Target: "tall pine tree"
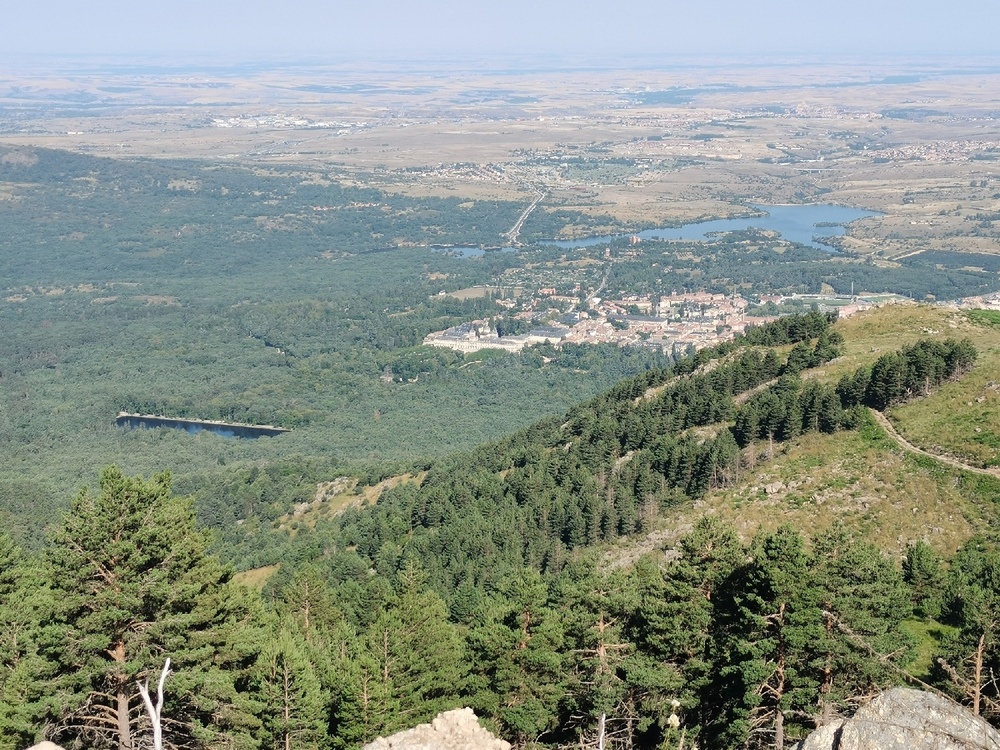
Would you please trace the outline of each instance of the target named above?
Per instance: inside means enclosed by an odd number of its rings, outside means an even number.
[[[327,745],[329,695],[323,689],[311,659],[311,651],[303,636],[294,625],[279,628],[276,636],[264,647],[253,673],[252,685],[257,699],[261,703],[262,735],[261,748],[267,750],[319,750]]]
[[[51,595],[34,561],[24,557],[6,534],[0,533],[0,750],[14,750],[30,745],[37,737],[44,714],[45,700],[41,685],[49,670],[49,665],[39,653],[39,642],[43,622],[48,619],[52,604]]]
[[[168,682],[163,738],[168,747],[187,747],[226,741],[236,747],[257,747],[251,731],[257,724],[241,685],[260,645],[253,599],[230,587],[228,571],[205,552],[206,537],[196,530],[191,503],[171,495],[169,475],[161,474],[149,481],[127,477],[114,466],[101,473],[99,494],[85,489],[74,502],[46,553],[50,585],[56,595],[52,621],[48,628],[46,655],[55,668],[47,687],[56,698],[49,735],[64,744],[83,743],[92,748],[133,749],[147,722],[135,684],[170,657],[177,675]]]

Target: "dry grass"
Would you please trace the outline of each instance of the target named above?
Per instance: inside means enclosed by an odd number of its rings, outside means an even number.
[[[281,517],[276,521],[279,528],[287,530],[294,536],[296,529],[301,526],[313,529],[319,520],[334,518],[350,508],[375,504],[383,492],[405,483],[415,483],[419,485],[426,475],[426,471],[416,474],[406,474],[388,478],[374,485],[358,487],[358,479],[354,477],[340,477],[334,480],[318,484],[313,499],[295,506],[291,513]]]
[[[747,475],[735,489],[714,491],[694,505],[695,512],[716,515],[733,523],[745,538],[788,524],[813,537],[839,523],[869,539],[885,551],[900,555],[910,541],[924,539],[943,552],[951,553],[973,534],[984,513],[992,512],[962,491],[960,472],[925,466],[885,442],[874,442],[857,432],[845,432],[830,436],[811,433],[783,447],[781,454]]]
[[[262,590],[272,575],[278,571],[280,564],[275,564],[236,573],[233,577],[234,582],[252,589],[258,590]]]
[[[965,313],[952,309],[922,304],[900,303],[887,305],[858,314],[836,324],[836,329],[842,333],[846,341],[845,355],[807,374],[807,377],[834,384],[845,374],[854,372],[859,366],[871,364],[880,356],[923,338],[957,338],[970,337],[979,345],[976,336],[979,328],[971,323]],[[996,339],[1000,345],[1000,335]]]
[[[144,302],[148,305],[181,306],[177,297],[165,295],[136,295],[134,299]]]
[[[497,290],[493,287],[477,286],[462,289],[447,293],[447,296],[456,298],[460,300],[478,299],[488,297]]]
[[[910,541],[925,540],[946,556],[998,516],[992,500],[1000,482],[984,483],[957,471],[911,456],[895,448],[879,429],[857,432],[843,432],[833,435],[809,434],[778,448],[777,455],[769,461],[763,456],[756,469],[746,472],[732,488],[713,490],[703,498],[665,512],[654,532],[619,542],[605,554],[604,563],[612,567],[630,565],[643,555],[662,549],[671,557],[678,541],[704,515],[714,515],[732,524],[746,542],[756,535],[788,524],[810,538],[839,525],[875,544],[891,557],[901,557]]]

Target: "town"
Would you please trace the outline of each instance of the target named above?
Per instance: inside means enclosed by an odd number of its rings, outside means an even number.
[[[486,319],[467,322],[426,336],[422,343],[466,353],[489,349],[500,349],[515,353],[529,346],[545,343],[558,347],[564,344],[591,344],[610,343],[622,346],[647,346],[674,353],[696,350],[729,340],[750,326],[761,325],[775,319],[785,305],[797,309],[814,306],[821,312],[836,311],[841,319],[878,305],[909,300],[895,295],[846,296],[840,295],[764,295],[752,302],[743,296],[704,292],[673,294],[654,298],[650,295],[630,295],[614,300],[591,296],[580,302],[580,298],[556,294],[554,287],[541,288],[528,300],[499,299],[498,303],[506,307],[521,307],[513,316],[527,331],[508,334],[494,322]],[[768,309],[772,314],[759,314],[751,308]]]

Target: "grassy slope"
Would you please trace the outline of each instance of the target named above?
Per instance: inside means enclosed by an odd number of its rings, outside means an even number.
[[[925,539],[943,552],[951,553],[981,526],[995,523],[1000,516],[990,497],[1000,491],[999,480],[972,476],[900,450],[873,424],[857,432],[846,432],[831,436],[812,434],[792,442],[774,459],[761,465],[733,489],[715,491],[697,504],[696,511],[715,513],[734,522],[743,535],[752,536],[758,529],[772,529],[786,523],[814,535],[840,522],[878,544],[883,550],[902,552],[910,541]]]
[[[702,516],[711,513],[734,523],[744,538],[786,523],[812,536],[840,523],[875,542],[889,554],[900,556],[910,542],[923,538],[949,556],[975,532],[1000,525],[1000,478],[975,475],[903,449],[871,419],[859,429],[830,435],[813,433],[774,447],[774,455],[768,460],[766,443],[756,445],[759,461],[731,487],[715,490],[696,501],[666,510],[657,529],[645,536],[620,541],[608,550],[608,559],[624,565],[649,551],[670,546]],[[968,313],[921,305],[897,305],[874,310],[837,324],[846,341],[846,355],[805,376],[834,383],[844,374],[921,337],[969,336],[982,353],[975,369],[961,381],[951,383],[927,397],[895,409],[892,415],[900,432],[917,445],[933,451],[937,444],[923,439],[927,415],[941,415],[941,434],[963,435],[962,429],[975,414],[981,414],[990,404],[964,398],[956,406],[954,392],[975,389],[996,370],[1000,353],[1000,328],[985,327],[971,320]],[[348,505],[374,502],[383,487],[413,478],[403,475],[358,492],[352,484],[318,493],[313,504],[279,520],[291,532],[337,514]],[[956,455],[968,455],[969,446],[957,443]],[[725,425],[700,429],[706,435]]]
[[[901,554],[909,542],[922,538],[949,555],[973,534],[988,527],[1000,526],[1000,479],[975,475],[902,450],[872,421],[861,429],[832,435],[810,434],[776,447],[772,460],[763,459],[731,488],[715,490],[694,503],[666,512],[660,528],[643,538],[624,541],[608,557],[626,563],[643,552],[670,545],[704,514],[714,514],[733,522],[745,537],[787,523],[812,536],[839,522],[869,538],[890,554]],[[960,381],[949,383],[930,396],[891,410],[890,415],[900,432],[915,444],[933,452],[943,445],[950,454],[989,465],[1000,462],[1000,455],[982,442],[973,428],[989,421],[1000,404],[1000,395],[984,385],[1000,379],[1000,328],[977,323],[965,312],[921,305],[896,305],[868,312],[836,324],[846,339],[846,355],[805,375],[834,384],[843,375],[921,337],[970,337],[981,352],[975,369]],[[985,401],[977,401],[977,394],[986,393]]]
[[[1000,466],[1000,314],[984,315],[985,311],[973,311],[973,314],[963,313],[957,316],[956,330],[973,341],[979,350],[979,359],[974,370],[959,381],[946,384],[933,398],[917,401],[892,409],[890,415],[902,433],[912,442],[929,451],[953,455],[972,465],[986,467]]]

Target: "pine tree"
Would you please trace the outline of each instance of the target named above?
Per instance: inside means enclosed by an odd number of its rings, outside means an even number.
[[[43,621],[47,620],[52,605],[51,596],[34,561],[24,558],[7,534],[0,533],[0,750],[16,750],[29,745],[37,738],[44,714],[44,699],[40,684],[48,673],[49,665],[39,653],[39,641]]]
[[[101,472],[99,494],[85,490],[79,495],[46,552],[50,584],[56,597],[53,616],[47,631],[46,655],[55,666],[47,688],[57,699],[50,735],[63,743],[84,742],[90,747],[132,750],[145,719],[135,683],[171,657],[176,675],[170,682],[164,736],[168,748],[224,737],[238,747],[256,747],[250,731],[256,724],[247,697],[236,690],[262,641],[255,633],[254,599],[230,587],[228,571],[205,552],[206,538],[196,530],[191,503],[171,495],[169,475],[161,474],[149,481],[126,477],[114,466]]]
[[[564,619],[570,652],[567,666],[571,676],[567,689],[572,698],[574,711],[571,721],[577,725],[582,739],[592,737],[599,746],[613,742],[619,747],[632,747],[638,722],[637,700],[626,677],[628,663],[636,658],[634,647],[624,638],[624,630],[630,616],[638,605],[638,591],[632,578],[619,571],[608,575],[602,575],[595,571],[592,563],[588,561],[568,567],[557,582],[559,607],[566,615]]]
[[[875,545],[855,539],[839,525],[814,539],[814,574],[822,595],[821,604],[824,614],[824,635],[818,649],[822,654],[822,670],[820,700],[824,712],[828,715],[839,709],[850,711],[860,698],[899,681],[899,672],[893,663],[906,663],[912,642],[899,626],[912,612],[910,593],[902,578],[902,571],[894,561],[887,559]]]
[[[994,675],[1000,673],[1000,658],[997,651],[1000,646],[1000,550],[996,544],[983,538],[974,538],[965,544],[953,558],[946,592],[944,613],[948,621],[959,630],[943,643],[943,651],[935,665],[939,681],[954,694],[968,703],[976,714],[1000,715],[1000,695]]]
[[[711,650],[713,615],[720,589],[746,556],[734,528],[709,515],[699,520],[692,531],[680,540],[680,557],[665,569],[651,559],[643,559],[635,569],[636,587],[640,598],[639,605],[631,614],[624,635],[636,647],[623,666],[640,721],[637,728],[644,746],[658,746],[676,732],[670,727],[670,715],[676,711],[672,701],[678,701],[687,711],[686,733],[692,740],[700,731],[707,715],[701,702],[702,694],[717,668],[711,661]]]
[[[759,535],[751,546],[752,560],[730,577],[716,607],[718,662],[708,694],[720,708],[709,735],[719,745],[784,748],[787,717],[803,714],[816,704],[819,680],[813,670],[815,644],[822,635],[822,615],[802,537],[789,527],[781,527],[775,533]]]
[[[500,726],[502,735],[524,744],[555,728],[558,724],[560,702],[565,694],[564,627],[558,614],[548,603],[546,587],[537,573],[526,571],[504,583],[495,597],[485,603],[469,634],[468,639],[473,674],[470,681],[472,690],[471,702],[480,714],[493,718]]]
[[[256,699],[260,702],[262,719],[261,748],[267,750],[318,750],[327,745],[329,695],[323,689],[311,659],[311,651],[302,635],[293,627],[281,627],[264,648],[252,673],[251,685]]]
[[[298,567],[292,575],[291,579],[281,590],[281,601],[277,608],[280,615],[289,618],[297,624],[299,631],[307,642],[311,643],[315,640],[321,640],[339,624],[343,616],[336,602],[334,592],[316,565],[305,564]]]
[[[802,341],[795,345],[789,353],[783,370],[783,374],[792,375],[796,374],[807,368],[811,367],[815,364],[813,349],[807,341]]]
[[[322,686],[331,694],[330,738],[331,745],[338,750],[360,746],[374,738],[373,729],[379,725],[378,708],[385,702],[372,694],[373,689],[377,689],[378,665],[362,646],[361,633],[344,619],[329,635],[330,668],[323,676]]]
[[[819,419],[819,428],[822,432],[830,434],[839,430],[844,422],[844,415],[840,400],[836,393],[827,387],[821,387],[821,395]]]
[[[635,647],[623,666],[636,712],[640,720],[636,728],[646,745],[659,746],[669,731],[668,719],[673,710],[671,701],[679,700],[688,708],[697,706],[697,694],[711,668],[707,660],[707,647],[710,631],[712,604],[699,587],[701,575],[689,575],[695,571],[682,561],[665,570],[645,559],[637,566],[634,575],[641,602],[630,615],[625,634]]]
[[[813,381],[809,381],[804,386],[799,397],[801,417],[801,427],[803,432],[817,432],[820,428],[820,415],[823,397],[823,387]]]
[[[829,361],[839,356],[843,353],[843,346],[844,340],[838,331],[826,330],[818,336],[813,352],[813,366]]]
[[[870,381],[871,373],[868,368],[860,367],[852,374],[846,374],[841,378],[836,387],[836,391],[844,408],[857,406],[863,403]]]
[[[904,579],[911,589],[915,613],[926,618],[935,618],[940,614],[942,601],[942,589],[946,578],[940,555],[926,542],[922,540],[909,545],[903,563],[903,573]]]
[[[903,399],[906,394],[907,363],[905,358],[899,353],[889,353],[879,357],[872,366],[870,379],[867,386],[864,398],[864,404],[878,410],[883,410]]]
[[[334,691],[338,697],[334,720],[338,734],[364,741],[426,721],[441,711],[457,707],[466,681],[466,668],[462,640],[457,628],[449,622],[447,607],[439,595],[426,589],[424,573],[412,565],[400,572],[396,582],[396,591],[379,608],[371,622],[350,642],[342,641],[344,656],[336,664],[345,666],[348,672]]]

